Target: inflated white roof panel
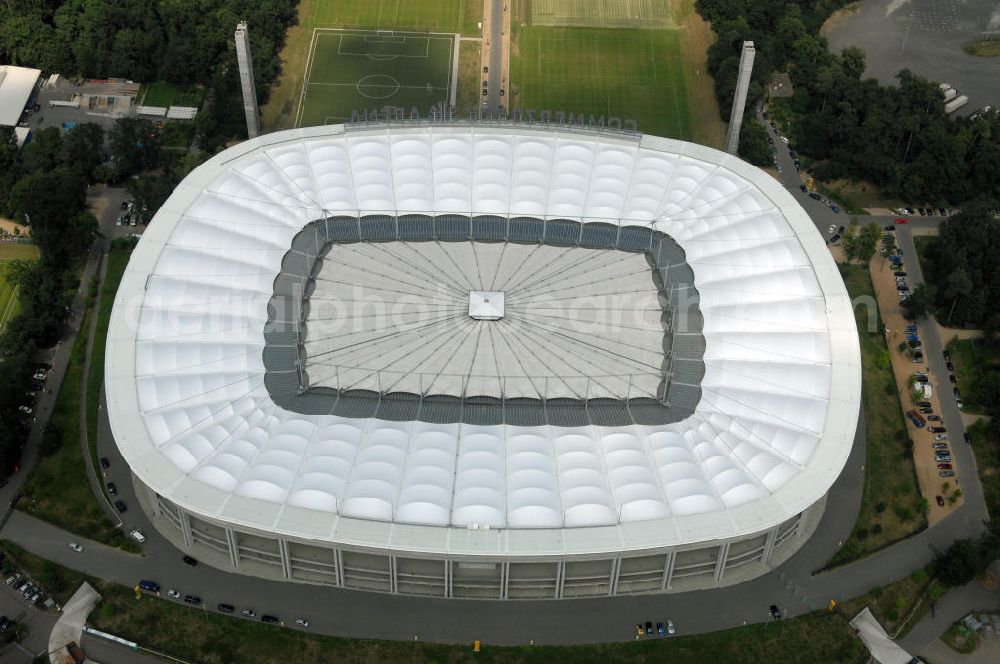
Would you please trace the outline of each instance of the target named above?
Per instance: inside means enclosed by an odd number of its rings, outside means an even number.
[[[135,251],[116,300],[108,341],[106,376],[109,414],[117,443],[136,475],[151,488],[193,513],[286,535],[301,535],[304,512],[312,539],[407,550],[538,556],[628,548],[628,524],[648,523],[651,541],[663,546],[730,537],[763,530],[796,515],[822,497],[841,471],[853,442],[860,396],[859,347],[850,303],[834,263],[808,216],[774,180],[751,166],[710,148],[664,139],[504,126],[418,126],[364,128],[318,127],[266,135],[225,151],[191,173],[161,208]],[[307,223],[325,216],[360,213],[528,216],[648,226],[672,236],[685,252],[699,292],[705,343],[701,401],[687,419],[662,426],[583,427],[440,424],[292,413],[274,404],[264,386],[263,331],[275,276],[295,234]]]

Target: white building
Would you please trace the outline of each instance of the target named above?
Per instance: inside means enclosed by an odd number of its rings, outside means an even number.
[[[7,126],[16,127],[25,108],[37,84],[41,71],[37,69],[26,68],[7,65],[0,65],[0,126]]]
[[[112,432],[153,522],[187,552],[248,574],[388,592],[446,597],[551,598],[685,590],[734,583],[761,574],[796,551],[816,527],[829,489],[849,457],[858,418],[861,380],[858,338],[849,296],[821,236],[794,198],[766,173],[718,150],[675,140],[551,126],[421,125],[315,127],[269,134],[232,147],[190,173],[160,210],[135,250],[116,300],[108,338],[106,392]]]

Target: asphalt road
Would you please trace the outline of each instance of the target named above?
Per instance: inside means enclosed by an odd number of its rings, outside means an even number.
[[[498,110],[503,103],[499,92],[502,88],[504,11],[509,0],[488,0],[488,9],[490,18],[488,22],[489,34],[484,36],[488,41],[488,63],[489,71],[486,75],[488,94],[483,97],[483,108],[493,111]]]

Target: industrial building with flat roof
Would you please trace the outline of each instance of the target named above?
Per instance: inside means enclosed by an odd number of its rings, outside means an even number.
[[[174,544],[212,564],[259,576],[395,593],[459,598],[560,598],[687,590],[736,583],[763,573],[796,551],[817,526],[827,495],[851,451],[859,413],[861,375],[858,337],[848,293],[821,236],[794,198],[766,173],[718,150],[674,140],[583,128],[477,123],[321,126],[269,134],[228,149],[193,171],[160,209],[134,252],[117,296],[107,339],[106,392],[111,432],[131,470],[142,506]]]

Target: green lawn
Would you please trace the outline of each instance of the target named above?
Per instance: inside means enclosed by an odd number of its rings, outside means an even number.
[[[172,105],[199,107],[203,99],[204,93],[199,87],[194,86],[185,90],[180,89],[171,84],[164,81],[157,81],[145,87],[145,95],[142,99],[142,104],[148,106],[168,107]]]
[[[91,364],[88,376],[87,397],[87,421],[88,443],[94,468],[98,468],[98,458],[96,447],[98,411],[101,387],[103,382],[106,341],[111,312],[117,290],[135,244],[130,238],[115,241],[107,260],[107,267],[105,280],[101,290],[101,299],[97,314],[96,328],[91,355]]]
[[[995,440],[991,441],[987,434],[987,426],[985,421],[981,420],[967,429],[971,437],[979,478],[983,491],[985,500],[991,520],[997,519],[1000,514],[1000,441]]]
[[[318,0],[313,4],[312,25],[318,27],[353,27],[416,31],[447,32],[479,35],[478,23],[482,20],[483,0]]]
[[[634,119],[642,132],[677,138],[690,138],[692,130],[685,80],[681,64],[684,31],[535,27],[522,27],[516,33],[516,44],[511,57],[511,74],[514,108],[557,111],[605,118],[616,117]]]
[[[80,444],[80,391],[86,355],[86,332],[77,335],[70,353],[69,362],[41,447],[38,461],[26,481],[17,504],[18,508],[68,531],[137,553],[138,547],[111,522],[99,506],[90,486]],[[93,400],[93,380],[88,385],[88,411],[96,413],[97,404]],[[102,305],[98,320],[99,325],[103,321],[105,336],[108,314]],[[88,310],[80,330],[88,331],[93,311]],[[88,431],[96,431],[96,419],[92,425],[88,420]],[[100,362],[103,370],[103,350]],[[109,276],[112,266],[109,262]],[[95,456],[91,447],[91,457]]]
[[[985,379],[989,371],[1000,371],[1000,348],[984,339],[954,339],[947,343],[947,349],[951,352],[952,362],[955,368],[956,383],[961,392],[964,412],[974,414],[986,414],[988,402],[997,398],[984,390],[990,389]]]
[[[16,288],[6,280],[7,268],[11,261],[22,260],[32,260],[38,257],[38,251],[36,246],[32,244],[16,243],[0,243],[0,332],[5,326],[7,321],[19,313],[20,307],[17,297]]]
[[[855,312],[860,332],[863,372],[862,401],[867,423],[867,457],[865,483],[860,513],[852,535],[829,564],[834,566],[860,558],[925,528],[926,522],[923,512],[912,457],[911,444],[906,433],[898,392],[889,363],[889,352],[884,341],[881,320],[875,334],[867,333],[867,310],[860,306]],[[874,302],[874,293],[867,267],[841,264],[840,269],[851,298],[868,295]]]
[[[342,122],[351,119],[353,113],[390,106],[405,108],[408,117],[412,108],[416,108],[421,116],[427,117],[433,106],[449,105],[454,37],[448,36],[432,36],[416,33],[380,35],[370,31],[322,31],[316,30],[299,123],[299,126],[310,126]]]

